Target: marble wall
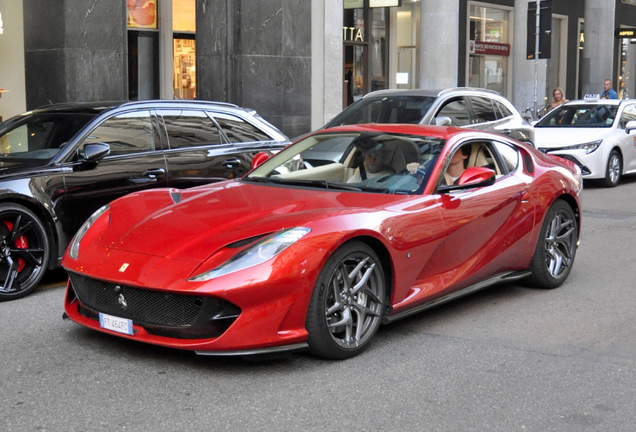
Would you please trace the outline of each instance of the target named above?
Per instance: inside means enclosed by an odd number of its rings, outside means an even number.
[[[200,98],[235,103],[241,106],[254,109],[261,115],[291,137],[310,131],[311,122],[311,2],[304,0],[197,0],[197,71],[198,93]]]
[[[127,98],[127,74],[125,56],[126,51],[125,26],[125,2],[87,2],[83,0],[58,0],[54,1],[24,0],[24,25],[25,73],[27,109],[32,109],[45,104],[72,101],[122,100]]]

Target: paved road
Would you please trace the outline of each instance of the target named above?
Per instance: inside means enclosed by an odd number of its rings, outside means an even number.
[[[573,273],[561,288],[547,292],[511,285],[499,286],[382,328],[370,350],[349,361],[329,362],[298,354],[286,359],[264,362],[198,357],[190,353],[143,345],[87,330],[62,319],[63,290],[59,273],[33,295],[17,301],[0,304],[0,431],[261,431],[389,431],[636,431],[636,247],[636,178],[630,178],[611,191],[588,183],[583,195],[584,217],[582,240]]]

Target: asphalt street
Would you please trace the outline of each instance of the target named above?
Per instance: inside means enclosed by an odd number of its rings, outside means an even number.
[[[381,328],[373,344],[364,354],[346,361],[324,361],[302,353],[271,361],[247,361],[236,358],[199,357],[191,353],[145,345],[88,330],[62,318],[64,290],[61,271],[51,275],[32,296],[0,304],[0,432],[19,431],[518,431],[636,431],[636,228],[636,177],[631,176],[612,190],[587,182],[582,197],[583,213],[582,236],[573,271],[564,285],[556,290],[538,290],[515,285],[501,285]]]

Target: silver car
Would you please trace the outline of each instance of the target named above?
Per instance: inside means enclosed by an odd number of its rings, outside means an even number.
[[[446,125],[490,131],[511,137],[534,146],[534,130],[509,101],[494,91],[474,88],[450,88],[442,90],[427,90],[423,89],[407,90],[382,90],[369,93],[345,109],[324,127],[330,127],[353,124],[374,123],[392,123]]]

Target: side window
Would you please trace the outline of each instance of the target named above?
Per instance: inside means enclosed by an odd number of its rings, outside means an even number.
[[[504,172],[512,172],[516,170],[519,164],[520,160],[520,156],[519,151],[515,148],[509,145],[499,142],[494,142],[494,147],[501,157],[501,159],[505,166],[505,170],[501,170]]]
[[[496,121],[497,117],[491,100],[485,97],[472,96],[468,98],[470,99],[475,117],[475,123],[482,123]]]
[[[212,115],[223,131],[226,135],[230,142],[235,143],[242,142],[265,141],[272,139],[264,132],[247,122],[238,117],[226,114],[215,113],[210,115]]]
[[[621,129],[625,129],[627,122],[636,120],[636,107],[632,104],[626,106],[621,116],[621,118],[619,126]]]
[[[147,152],[153,151],[156,138],[156,131],[149,111],[141,111],[122,114],[109,118],[93,130],[88,134],[79,147],[81,151],[86,144],[93,143],[105,143],[110,145],[110,156],[117,155],[122,155]]]
[[[468,108],[466,102],[463,98],[459,98],[461,99],[456,99],[445,102],[445,103],[435,117],[446,116],[451,117],[451,126],[464,126],[470,124],[470,118]]]
[[[175,149],[204,146],[215,145],[223,143],[220,132],[214,122],[202,111],[180,110],[158,110],[159,116],[163,118],[168,139],[170,149]]]
[[[498,101],[494,100],[492,102],[494,103],[499,110],[502,116],[502,117],[499,118],[505,118],[513,115],[511,111],[502,103]]]

